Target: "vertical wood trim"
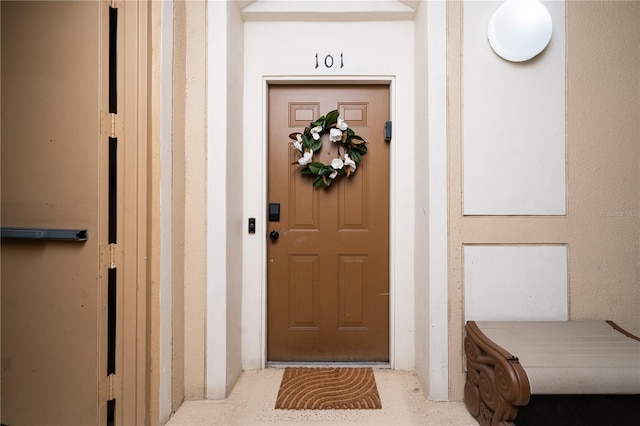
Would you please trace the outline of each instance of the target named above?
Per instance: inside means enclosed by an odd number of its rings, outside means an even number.
[[[150,261],[147,266],[148,282],[156,284],[149,286],[147,294],[148,300],[149,323],[147,332],[149,359],[147,382],[147,419],[150,424],[160,424],[168,419],[161,419],[160,407],[161,377],[163,370],[161,363],[161,315],[168,315],[170,320],[171,312],[161,312],[161,298],[160,291],[162,275],[160,270],[161,258],[161,249],[167,249],[162,246],[161,231],[161,204],[160,181],[161,177],[162,121],[161,113],[162,89],[162,62],[164,53],[162,45],[162,20],[165,19],[162,14],[163,2],[149,2],[147,9],[149,30],[148,29],[150,51],[155,53],[149,55],[148,74],[149,81],[147,98],[149,107],[148,114],[148,185],[149,193],[147,198],[148,214],[148,253]],[[167,103],[164,107],[171,108],[171,104]],[[171,374],[165,370],[164,374]]]
[[[462,53],[463,2],[447,2],[447,48],[448,106],[447,110],[448,126],[447,144],[448,148],[449,218],[448,216],[449,235],[456,230],[462,213],[462,166],[461,162],[462,130]],[[461,399],[460,390],[463,389],[465,377],[463,370],[461,352],[454,348],[462,348],[462,279],[460,270],[462,262],[462,244],[449,236],[448,246],[449,306],[449,348],[453,348],[448,354],[450,399],[457,400]]]
[[[172,214],[173,232],[172,291],[173,305],[172,328],[173,339],[172,368],[173,379],[172,388],[172,404],[175,409],[180,406],[185,397],[185,249],[185,143],[174,143],[173,147],[172,190],[173,199]],[[173,116],[172,123],[173,137],[175,141],[185,141],[186,101],[185,97],[186,91],[186,50],[185,46],[186,34],[186,6],[184,1],[174,1],[174,12],[173,97]]]
[[[157,398],[153,401],[150,385],[150,376],[149,372],[157,369],[157,354],[150,352],[149,340],[157,334],[157,330],[152,328],[148,321],[149,311],[154,302],[149,299],[153,287],[149,285],[150,265],[155,265],[159,259],[150,257],[149,221],[151,217],[149,211],[150,197],[158,196],[150,192],[148,177],[150,160],[149,152],[153,142],[149,136],[149,93],[148,89],[149,71],[149,59],[151,48],[149,41],[149,10],[150,6],[147,0],[138,1],[137,38],[138,42],[136,51],[138,68],[136,73],[137,93],[138,98],[136,111],[139,121],[136,127],[137,171],[136,175],[138,183],[136,192],[139,208],[136,215],[138,231],[136,241],[139,248],[137,252],[137,283],[145,283],[138,288],[136,317],[137,323],[137,354],[136,359],[137,385],[136,400],[137,398],[136,424],[154,424],[152,414],[158,412],[150,410],[152,406],[157,406]]]
[[[118,109],[125,125],[118,155],[118,177],[122,187],[119,192],[122,201],[119,213],[118,235],[123,251],[122,278],[118,287],[119,299],[122,304],[122,328],[117,331],[122,334],[121,347],[117,354],[122,358],[122,395],[116,408],[116,424],[141,424],[154,423],[150,413],[152,392],[150,374],[157,359],[156,354],[151,354],[149,341],[157,332],[148,320],[149,308],[156,302],[149,297],[151,288],[148,284],[151,266],[157,262],[149,253],[150,242],[148,230],[150,225],[149,198],[154,196],[148,187],[149,159],[149,150],[152,143],[149,137],[148,90],[149,71],[148,60],[150,53],[149,38],[149,2],[143,0],[136,2],[125,2],[119,5],[119,22],[121,38],[118,47],[119,102]]]
[[[100,160],[100,191],[99,208],[101,213],[100,217],[99,236],[101,249],[99,270],[100,276],[99,307],[100,311],[98,333],[98,379],[103,383],[99,402],[97,424],[103,426],[108,424],[110,413],[116,414],[107,403],[109,391],[108,368],[108,352],[109,326],[108,322],[109,298],[109,269],[111,265],[111,248],[108,244],[110,223],[109,224],[110,183],[109,174],[111,174],[109,160],[110,153],[111,119],[109,112],[109,92],[110,26],[110,6],[103,2],[100,6],[100,68],[102,73],[101,77],[100,98],[100,109],[102,113],[102,120],[99,152]]]

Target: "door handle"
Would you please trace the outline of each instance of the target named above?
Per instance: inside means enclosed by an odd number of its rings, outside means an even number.
[[[16,228],[2,227],[0,230],[0,236],[3,238],[24,239],[37,240],[54,240],[77,241],[86,241],[88,238],[88,231],[85,229],[63,229],[41,228]]]
[[[269,235],[269,238],[273,241],[274,241],[278,240],[279,236],[279,232],[275,230],[272,230]]]

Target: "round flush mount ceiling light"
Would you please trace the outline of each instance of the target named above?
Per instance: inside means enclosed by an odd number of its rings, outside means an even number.
[[[514,62],[522,62],[531,59],[543,51],[549,43],[552,33],[552,20],[549,12],[545,6],[536,0],[507,0],[497,8],[490,20],[488,28],[488,37],[490,45],[496,54],[505,59]]]

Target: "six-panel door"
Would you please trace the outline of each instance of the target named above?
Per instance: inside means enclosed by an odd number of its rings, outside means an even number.
[[[389,87],[384,85],[273,85],[269,87],[268,122],[268,203],[280,203],[280,221],[268,221],[267,235],[273,231],[280,233],[277,240],[268,239],[267,342],[267,360],[272,361],[389,361],[389,145],[384,139],[384,125],[389,119]],[[367,141],[368,151],[352,176],[339,178],[327,189],[313,188],[312,177],[300,175],[296,156],[288,134],[302,131],[312,121],[334,109],[338,110],[351,129]],[[322,148],[313,159],[328,165],[337,155],[338,144],[331,143],[325,135]]]

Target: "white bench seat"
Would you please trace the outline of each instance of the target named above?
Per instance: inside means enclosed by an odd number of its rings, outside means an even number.
[[[518,358],[529,379],[531,394],[640,394],[640,342],[625,335],[604,321],[524,322],[493,322],[477,321],[478,328],[491,340]]]
[[[468,321],[466,325],[465,350],[467,373],[465,388],[465,403],[470,413],[483,425],[496,425],[511,424],[518,414],[518,408],[528,404],[532,395],[636,395],[640,395],[640,338],[629,334],[610,321]]]

